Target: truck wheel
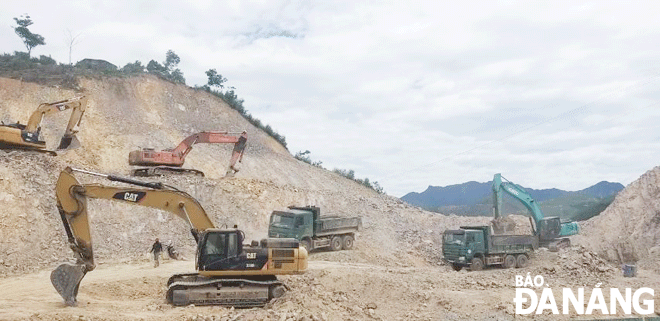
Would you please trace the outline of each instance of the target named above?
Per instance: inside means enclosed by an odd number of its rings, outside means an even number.
[[[346,250],[351,250],[353,246],[354,242],[354,237],[351,235],[345,235],[343,238],[343,249]]]
[[[306,249],[308,253],[312,250],[310,241],[308,239],[304,239],[299,242],[300,246]]]
[[[459,271],[462,269],[462,266],[457,264],[451,264],[453,270],[458,272]]]
[[[476,257],[471,260],[471,264],[470,269],[472,271],[479,271],[483,269],[484,265],[484,264],[481,258]]]
[[[336,251],[341,250],[342,246],[342,240],[340,236],[333,236],[330,243],[330,248],[332,251]]]
[[[519,268],[523,268],[527,266],[528,262],[528,258],[525,254],[521,254],[517,256],[516,263],[516,267]]]
[[[512,255],[506,255],[504,259],[503,266],[506,269],[512,268],[516,266],[517,262],[516,257]]]

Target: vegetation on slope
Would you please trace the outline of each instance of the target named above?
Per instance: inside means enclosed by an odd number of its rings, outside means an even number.
[[[109,62],[101,60],[85,59],[73,65],[59,63],[49,56],[31,57],[28,53],[18,52],[11,54],[6,53],[0,56],[0,76],[47,85],[61,86],[65,88],[78,89],[77,76],[106,76],[115,77],[136,76],[142,74],[151,74],[168,81],[185,85],[185,79],[183,74],[177,66],[181,59],[170,49],[166,55],[166,59],[162,64],[152,60],[145,66],[139,61],[128,63],[123,68],[118,68]],[[272,137],[284,147],[287,147],[285,137],[277,132],[269,125],[265,125],[257,118],[251,115],[243,105],[244,101],[238,97],[233,86],[225,91],[212,89],[208,84],[194,89],[204,90],[223,100],[233,109],[239,112],[246,120]]]
[[[16,25],[13,29],[23,42],[27,49],[27,53],[17,52],[0,56],[0,76],[47,85],[57,85],[67,88],[78,89],[77,76],[83,76],[104,75],[117,77],[126,76],[133,76],[147,73],[155,75],[164,80],[185,85],[186,81],[182,71],[177,67],[180,62],[180,57],[172,50],[167,51],[165,60],[162,64],[152,59],[145,67],[138,59],[132,63],[127,63],[124,67],[120,68],[104,60],[85,59],[75,64],[58,64],[53,58],[42,55],[38,58],[32,58],[30,54],[33,47],[46,44],[43,36],[31,32],[28,27],[34,24],[28,14],[14,19]],[[218,74],[213,68],[206,72],[209,79],[208,84],[195,89],[202,89],[225,101],[229,106],[239,112],[246,120],[272,137],[287,149],[285,137],[276,132],[270,125],[265,125],[258,119],[250,114],[243,105],[244,100],[237,97],[234,86],[223,92],[223,84],[227,79]],[[71,37],[69,44],[70,52],[75,42],[75,37]],[[215,86],[219,89],[211,89]]]
[[[349,170],[334,168],[332,172],[344,177],[373,190],[380,194],[384,194],[384,190],[376,180],[372,182],[367,178],[362,179],[355,177],[355,173],[353,169]],[[300,151],[295,154],[294,158],[309,164],[316,167],[327,170],[327,169],[322,166],[322,161],[312,161],[310,155],[311,151],[307,150],[305,151]]]

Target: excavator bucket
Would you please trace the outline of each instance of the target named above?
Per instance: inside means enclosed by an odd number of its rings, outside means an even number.
[[[75,135],[66,135],[64,136],[63,136],[57,149],[58,150],[69,150],[79,148],[81,145],[79,141]]]
[[[81,264],[63,263],[51,272],[51,281],[54,287],[64,300],[67,306],[74,306],[76,303],[76,298],[80,284],[87,271],[86,270],[85,265]]]

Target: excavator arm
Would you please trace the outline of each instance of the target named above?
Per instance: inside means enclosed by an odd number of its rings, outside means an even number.
[[[40,135],[41,129],[40,125],[45,115],[69,109],[73,110],[64,134],[57,149],[67,149],[76,147],[78,144],[71,144],[78,141],[75,136],[77,132],[87,105],[87,99],[84,95],[70,99],[49,103],[42,103],[31,115],[26,126],[20,123],[0,125],[0,147],[11,149],[21,149],[32,150],[50,153],[56,156],[55,152],[45,150],[46,143],[40,140]]]
[[[73,98],[51,103],[44,103],[39,106],[36,111],[32,113],[25,128],[26,135],[30,138],[38,139],[41,122],[44,116],[56,112],[63,111],[69,109],[73,109],[67,126],[65,132],[57,149],[67,149],[75,137],[82,119],[87,103],[87,98],[83,96]]]
[[[534,222],[534,233],[539,235],[541,241],[553,241],[559,237],[575,235],[579,233],[579,226],[577,222],[561,222],[559,217],[545,217],[537,202],[526,192],[524,188],[503,178],[499,172],[494,177],[492,186],[494,206],[494,217],[493,224],[495,230],[506,232],[507,228],[503,227],[505,221],[502,211],[502,198],[504,191],[523,204],[528,210],[530,215]]]
[[[57,207],[63,222],[69,243],[77,259],[77,264],[64,263],[51,273],[51,280],[55,288],[62,296],[68,305],[74,305],[79,285],[85,274],[95,268],[91,235],[86,203],[88,198],[106,199],[159,209],[170,212],[186,221],[189,225],[194,238],[198,241],[200,232],[215,227],[200,204],[191,196],[184,192],[176,190],[158,183],[148,183],[111,175],[105,175],[67,167],[60,175],[56,185]],[[121,182],[146,188],[141,188],[106,186],[98,184],[80,184],[74,176],[73,171],[100,176],[112,181]]]
[[[194,144],[203,143],[215,144],[222,143],[233,143],[234,147],[229,165],[228,174],[232,174],[238,171],[235,164],[242,161],[243,155],[247,140],[247,132],[243,131],[240,136],[232,135],[232,133],[220,131],[207,131],[193,134],[184,139],[176,148],[170,150],[158,151],[151,149],[134,150],[129,153],[129,165],[154,166],[169,166],[180,167],[184,165],[185,158],[192,149]],[[137,172],[144,172],[139,170]]]
[[[492,186],[494,202],[494,215],[496,220],[502,217],[502,195],[504,191],[519,201],[528,209],[530,214],[534,220],[537,223],[544,218],[544,216],[536,201],[525,191],[523,187],[508,181],[502,181],[502,177],[500,173],[496,173],[494,177]]]
[[[203,143],[208,143],[212,144],[219,143],[232,143],[236,145],[242,143],[240,150],[240,154],[242,154],[247,138],[247,132],[243,131],[240,136],[232,136],[229,132],[213,131],[208,131],[206,132],[200,132],[189,136],[180,143],[173,151],[174,154],[179,155],[182,159],[186,157],[189,152],[191,151],[194,144]]]

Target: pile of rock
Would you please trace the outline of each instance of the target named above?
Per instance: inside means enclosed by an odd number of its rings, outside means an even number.
[[[616,267],[595,252],[589,250],[582,246],[574,246],[554,254],[545,249],[541,249],[537,257],[542,256],[548,257],[546,262],[551,264],[541,264],[536,272],[540,275],[547,276],[552,279],[559,280],[564,284],[569,285],[584,286],[586,285],[593,286],[598,283],[602,283],[614,277],[618,271]]]

